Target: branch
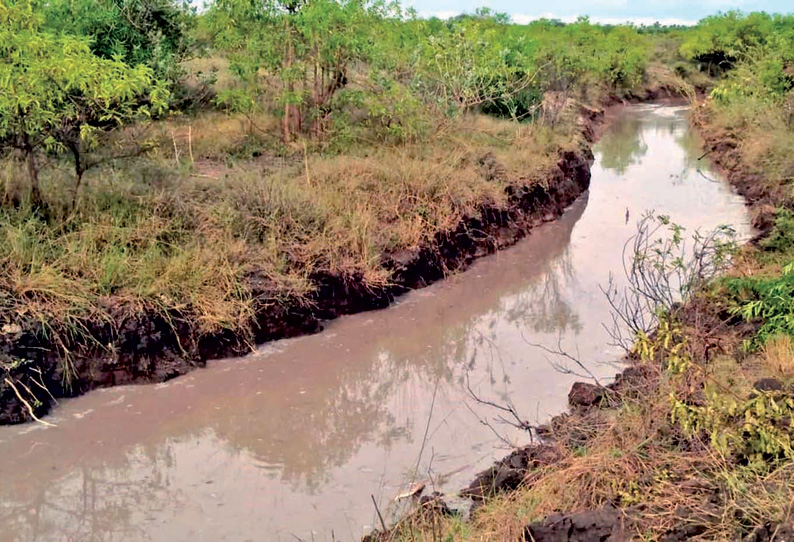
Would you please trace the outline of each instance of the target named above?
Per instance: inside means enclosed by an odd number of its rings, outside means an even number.
[[[599,380],[586,366],[581,360],[562,349],[561,343],[562,335],[558,336],[558,343],[556,349],[551,349],[543,345],[531,342],[526,339],[522,331],[521,335],[523,340],[529,345],[540,349],[549,354],[559,356],[567,359],[572,362],[585,372],[585,374],[580,374],[561,364],[553,362],[551,363],[556,369],[564,374],[569,374],[583,378],[588,378],[594,381],[597,386],[603,387]]]

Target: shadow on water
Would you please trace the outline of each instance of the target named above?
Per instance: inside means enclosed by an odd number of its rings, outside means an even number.
[[[224,361],[163,385],[102,390],[62,404],[51,419],[58,427],[0,427],[0,519],[6,540],[310,540],[355,539],[375,523],[370,493],[386,512],[400,512],[391,500],[413,479],[431,478],[439,488],[454,491],[505,451],[494,431],[518,445],[526,441],[526,434],[498,423],[493,410],[472,400],[465,383],[486,399],[512,402],[529,421],[541,421],[563,409],[572,377],[556,371],[547,355],[526,342],[576,349],[601,377],[615,373],[609,363],[619,357],[600,324],[609,316],[600,288],[612,272],[620,272],[623,243],[632,234],[634,221],[649,207],[684,218],[685,225],[711,227],[724,223],[747,227],[743,203],[722,183],[707,182],[698,173],[698,143],[690,134],[682,108],[637,106],[620,110],[598,146],[591,191],[573,205],[559,221],[542,226],[515,247],[475,263],[467,272],[405,296],[389,309],[341,318],[329,323],[322,334],[272,343],[244,359]]]

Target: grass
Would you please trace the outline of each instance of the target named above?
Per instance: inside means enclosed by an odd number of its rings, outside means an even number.
[[[746,173],[758,175],[754,179],[756,192],[762,191],[767,197],[767,206],[778,207],[791,207],[794,202],[792,183],[794,179],[794,162],[790,158],[794,152],[794,124],[788,109],[788,102],[794,103],[794,97],[790,96],[783,104],[763,98],[751,96],[728,103],[713,101],[699,111],[698,121],[709,139],[722,142],[733,149],[724,156],[725,168],[742,168]],[[767,212],[771,209],[758,209]]]
[[[558,511],[568,514],[614,506],[620,509],[627,526],[627,536],[637,540],[658,540],[689,527],[700,540],[738,540],[767,523],[776,525],[790,521],[794,494],[794,464],[789,458],[767,459],[763,465],[751,464],[736,450],[721,451],[713,446],[707,431],[688,432],[670,417],[670,394],[684,395],[690,390],[716,386],[735,397],[746,397],[753,392],[751,383],[762,376],[777,375],[784,366],[786,375],[794,360],[790,340],[775,344],[772,363],[769,350],[741,360],[734,354],[742,349],[739,335],[722,345],[723,353],[707,362],[702,359],[681,379],[662,369],[659,360],[636,361],[647,370],[643,378],[621,393],[618,407],[606,410],[577,411],[552,421],[549,443],[556,448],[559,460],[526,473],[524,488],[490,498],[466,523],[466,529],[460,529],[461,516],[429,518],[419,513],[398,525],[394,531],[380,536],[379,541],[497,541],[524,540],[527,526]],[[688,311],[684,337],[707,337],[715,331],[702,323],[719,324],[711,305],[705,304]],[[687,349],[693,354],[702,346],[692,341]],[[739,430],[742,420],[730,430]]]
[[[463,217],[476,215],[481,205],[503,205],[507,185],[540,183],[554,167],[563,148],[575,148],[578,143],[571,131],[539,125],[517,124],[473,114],[443,122],[428,142],[389,146],[359,145],[343,155],[285,149],[263,134],[271,132],[278,121],[264,114],[252,117],[211,112],[159,122],[143,133],[131,128],[108,145],[122,150],[144,140],[154,147],[142,157],[113,162],[89,172],[75,210],[60,205],[71,182],[68,169],[55,162],[42,181],[50,202],[49,218],[24,205],[0,207],[0,307],[4,319],[26,326],[43,321],[53,329],[72,329],[80,319],[105,320],[149,308],[180,311],[202,334],[225,328],[244,331],[263,292],[268,302],[302,297],[313,288],[309,276],[318,270],[343,275],[359,274],[373,288],[387,283],[391,277],[382,265],[387,255],[415,251],[440,232],[453,229]],[[17,197],[18,179],[24,176],[18,163],[5,161],[4,187],[7,201]],[[489,152],[501,165],[504,175],[494,178],[484,172],[479,160]]]

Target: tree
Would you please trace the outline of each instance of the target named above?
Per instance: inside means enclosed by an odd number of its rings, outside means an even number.
[[[101,59],[93,54],[86,39],[64,34],[56,34],[42,29],[42,19],[31,0],[12,2],[0,0],[0,142],[23,153],[30,179],[32,203],[42,205],[37,155],[43,149],[53,152],[68,151],[72,155],[75,171],[74,200],[87,167],[84,157],[86,151],[96,144],[98,134],[132,120],[165,109],[168,92],[153,80],[151,68],[143,66],[131,67],[119,60]]]
[[[47,0],[43,10],[46,29],[89,38],[92,52],[105,59],[119,59],[131,66],[144,64],[152,68],[156,78],[176,82],[182,72],[179,64],[195,46],[191,31],[194,21],[194,11],[188,3],[171,0]]]
[[[451,104],[463,113],[477,106],[504,104],[508,110],[515,110],[515,98],[534,84],[537,70],[525,51],[531,44],[521,36],[513,40],[506,38],[509,27],[500,16],[492,16],[491,11],[481,10],[474,16],[466,16],[449,23],[447,28],[424,39],[419,45],[416,80],[418,85],[429,95],[434,97],[443,105]]]
[[[331,102],[336,93],[347,85],[351,66],[358,61],[366,61],[373,53],[376,42],[374,30],[386,9],[382,4],[359,0],[217,0],[212,7],[210,15],[218,46],[232,52],[232,68],[241,80],[249,85],[249,92],[259,91],[263,83],[274,87],[276,101],[283,108],[282,137],[287,144],[298,131],[310,129],[316,138],[321,137],[331,111]],[[221,95],[221,99],[234,100],[234,96]]]

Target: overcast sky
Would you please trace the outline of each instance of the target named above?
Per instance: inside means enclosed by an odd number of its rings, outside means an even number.
[[[613,23],[631,21],[640,24],[651,24],[656,21],[668,24],[693,24],[705,16],[719,12],[734,9],[783,13],[794,13],[794,0],[542,0],[478,0],[406,0],[406,4],[412,6],[423,16],[438,16],[444,18],[456,15],[464,11],[473,12],[477,7],[486,6],[497,11],[509,13],[516,22],[524,23],[541,17],[554,18],[570,21],[581,15],[589,15],[594,22]]]

